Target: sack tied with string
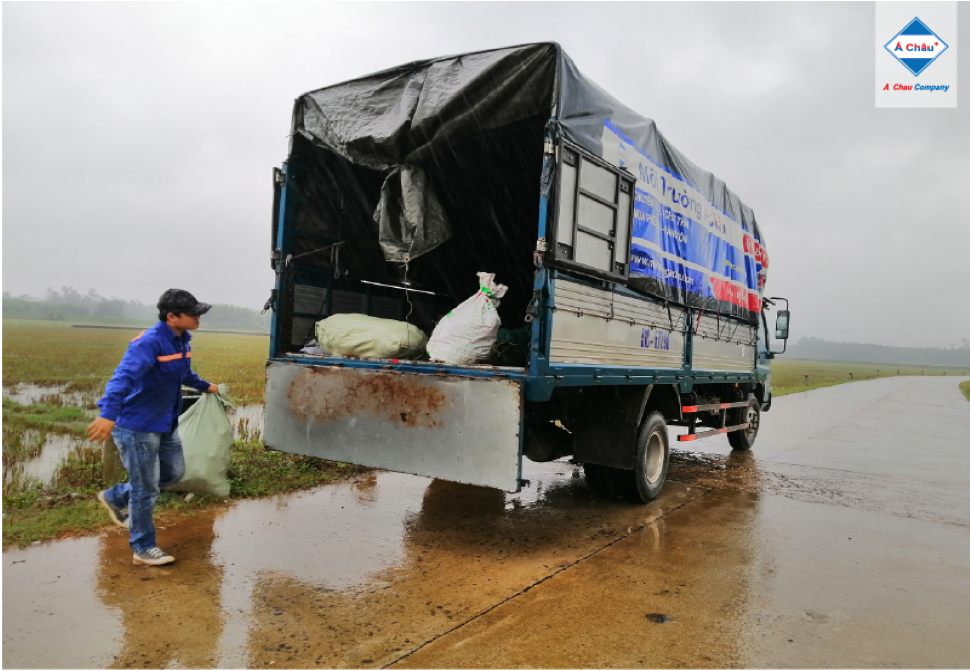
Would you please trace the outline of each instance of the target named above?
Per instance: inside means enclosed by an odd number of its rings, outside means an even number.
[[[495,273],[478,272],[480,290],[446,315],[435,328],[429,341],[427,350],[431,359],[454,365],[467,365],[486,361],[497,338],[501,322],[497,310],[500,301],[507,291],[507,286],[494,283]]]

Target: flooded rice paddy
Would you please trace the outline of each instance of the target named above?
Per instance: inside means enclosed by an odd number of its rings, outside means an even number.
[[[45,431],[41,429],[29,429],[16,433],[4,433],[4,449],[3,474],[5,486],[15,482],[36,482],[46,487],[54,483],[59,471],[71,455],[89,444],[83,436],[57,431]],[[21,405],[41,404],[62,407],[75,407],[89,411],[92,419],[97,415],[97,402],[102,395],[101,391],[68,391],[66,384],[47,386],[31,384],[3,386],[3,398]],[[257,441],[262,438],[263,424],[263,405],[246,405],[237,407],[229,413],[236,441]],[[8,441],[17,441],[12,446]]]
[[[13,386],[3,386],[3,397],[21,405],[29,405],[34,403],[79,407],[89,409],[94,409],[100,396],[97,392],[67,392],[67,384],[51,386],[41,386],[33,384],[20,384]]]

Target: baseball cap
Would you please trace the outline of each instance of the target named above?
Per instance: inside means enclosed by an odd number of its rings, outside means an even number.
[[[192,294],[187,291],[179,289],[168,289],[159,299],[157,305],[158,309],[163,311],[194,316],[199,316],[204,314],[210,310],[213,305],[198,301]]]

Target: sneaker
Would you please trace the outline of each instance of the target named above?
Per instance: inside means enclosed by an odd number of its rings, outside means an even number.
[[[174,562],[175,558],[165,552],[157,547],[154,547],[141,553],[136,551],[133,555],[133,564],[137,564],[153,566],[162,565]]]
[[[106,491],[102,491],[97,494],[97,498],[107,511],[113,523],[119,527],[126,528],[130,528],[130,520],[128,512],[125,510],[114,506],[106,499]]]

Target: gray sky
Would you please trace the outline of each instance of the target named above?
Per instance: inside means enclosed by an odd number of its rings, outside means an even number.
[[[965,201],[970,175],[970,99],[957,109],[874,109],[874,5],[866,3],[642,3],[357,4],[4,3],[3,15],[3,290],[40,296],[50,287],[96,288],[103,295],[151,302],[170,285],[190,289],[202,300],[260,308],[274,282],[268,259],[270,248],[271,169],[285,159],[291,104],[300,93],[411,60],[534,41],[559,41],[583,72],[623,102],[651,119],[687,157],[724,180],[757,213],[771,259],[767,293],[791,299],[793,335],[903,346],[948,346],[970,337],[970,219]],[[961,5],[959,36],[969,39],[970,5]],[[967,57],[961,56],[959,88],[969,92]]]

